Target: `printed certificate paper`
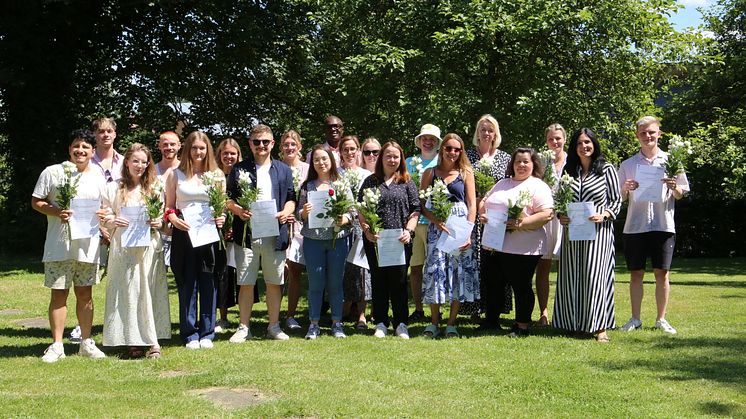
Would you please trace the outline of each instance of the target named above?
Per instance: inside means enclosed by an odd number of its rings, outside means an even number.
[[[276,201],[273,199],[271,200],[259,201],[252,203],[251,208],[252,216],[250,220],[251,224],[251,234],[252,238],[274,237],[279,236],[279,224],[276,217],[277,213]]]
[[[404,246],[399,240],[403,230],[401,229],[385,229],[378,232],[379,238],[377,241],[378,257],[379,267],[405,265],[405,257]]]
[[[596,212],[593,202],[576,202],[568,204],[568,217],[570,218],[569,231],[569,240],[572,241],[588,240],[593,241],[596,237],[596,223],[587,219]]]
[[[451,234],[449,235],[442,231],[441,234],[436,245],[439,250],[448,253],[458,253],[460,248],[470,237],[473,230],[474,223],[469,222],[465,217],[452,215],[447,218],[445,226]]]
[[[130,224],[122,231],[121,240],[122,247],[146,247],[150,245],[151,236],[149,231],[151,230],[145,207],[143,206],[137,206],[133,207],[122,207],[120,210],[120,217],[127,219]]]
[[[664,184],[660,181],[665,177],[665,168],[657,166],[637,165],[635,176],[635,181],[638,181],[639,187],[635,190],[631,192],[635,194],[635,199],[642,201],[656,202],[657,203],[664,202],[665,196]]]
[[[325,228],[332,227],[334,223],[334,220],[327,218],[319,218],[318,215],[323,213],[325,209],[325,204],[329,196],[328,191],[309,191],[307,195],[308,202],[313,206],[308,216],[308,227],[313,229],[320,228]]]
[[[70,203],[70,209],[73,213],[68,221],[72,240],[90,238],[97,234],[99,230],[99,222],[96,213],[100,206],[99,200],[95,199],[87,199],[73,198]]]
[[[197,247],[219,241],[219,234],[212,215],[212,210],[207,202],[192,204],[181,210],[185,221],[190,227],[188,234],[193,247]]]
[[[482,236],[482,247],[501,251],[503,247],[506,230],[506,222],[508,218],[507,209],[501,210],[499,206],[492,206],[488,204],[486,213],[487,221]]]

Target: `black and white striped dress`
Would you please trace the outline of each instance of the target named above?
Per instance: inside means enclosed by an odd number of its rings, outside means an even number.
[[[596,239],[592,241],[569,241],[569,235],[564,231],[560,259],[552,326],[561,329],[591,333],[615,327],[614,290],[614,277],[615,259],[613,219],[596,224]],[[615,219],[621,209],[621,201],[617,173],[612,165],[606,163],[600,175],[591,172],[584,178],[574,179],[572,186],[574,193],[574,202],[593,202],[597,213],[602,214],[606,209]]]

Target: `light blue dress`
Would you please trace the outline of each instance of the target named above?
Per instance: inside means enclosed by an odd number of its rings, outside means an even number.
[[[467,302],[472,302],[480,299],[479,272],[477,261],[473,246],[464,251],[454,255],[443,252],[436,247],[441,232],[433,223],[428,226],[426,268],[423,277],[423,304],[447,304],[452,301]],[[454,205],[451,214],[460,217],[467,218],[468,210],[465,201],[465,185],[462,176],[458,175],[447,187]]]

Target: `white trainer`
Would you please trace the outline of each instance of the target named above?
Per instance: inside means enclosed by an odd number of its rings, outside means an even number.
[[[403,339],[410,339],[407,326],[405,324],[401,323],[397,326],[397,327],[395,331],[396,336],[397,336]]]
[[[268,327],[267,332],[269,337],[275,340],[279,340],[283,341],[285,340],[289,340],[289,336],[285,333],[282,330],[279,324],[275,324],[275,325]]]
[[[214,330],[215,333],[223,333],[227,331],[229,327],[229,324],[227,320],[220,320],[216,322],[216,324]]]
[[[71,331],[69,335],[69,341],[73,343],[80,343],[81,341],[82,333],[79,325],[76,325]]]
[[[633,317],[619,329],[622,331],[627,332],[637,329],[642,328],[642,321]]]
[[[661,330],[666,333],[671,334],[677,334],[677,333],[676,329],[671,326],[666,320],[667,319],[663,318],[655,322],[655,328]]]
[[[193,341],[189,341],[185,346],[187,349],[192,350],[196,350],[200,349],[200,342],[197,340],[191,340]]]
[[[93,359],[101,359],[107,357],[96,345],[94,341],[90,338],[83,340],[80,344],[79,355],[85,357]]]
[[[229,342],[234,343],[242,343],[251,338],[251,333],[249,329],[246,325],[239,324],[238,328],[234,334],[233,334],[229,340]]]
[[[199,341],[199,345],[201,349],[212,349],[214,346],[213,341],[209,339],[202,339]]]
[[[387,334],[388,331],[386,326],[382,323],[378,323],[375,327],[374,337],[379,338],[385,338]]]
[[[46,363],[54,363],[66,357],[63,344],[60,342],[55,342],[48,347],[44,352],[44,354],[42,357],[42,361]]]

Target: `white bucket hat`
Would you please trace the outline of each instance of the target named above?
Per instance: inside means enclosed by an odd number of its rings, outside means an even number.
[[[417,147],[421,147],[420,139],[424,136],[432,136],[438,139],[438,146],[442,140],[440,136],[441,132],[439,128],[432,124],[426,124],[421,127],[420,135],[419,133],[415,138],[415,144]]]

